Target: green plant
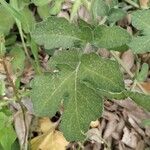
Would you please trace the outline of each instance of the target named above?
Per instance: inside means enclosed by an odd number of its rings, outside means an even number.
[[[24,107],[21,102],[24,92],[21,91],[18,84],[15,85],[11,79],[5,64],[5,55],[7,54],[13,58],[12,63],[13,72],[19,80],[21,76],[25,65],[25,59],[27,58],[32,65],[36,73],[35,77],[31,82],[31,88],[30,95],[33,105],[35,115],[40,116],[52,116],[63,107],[63,112],[61,118],[60,129],[68,140],[73,141],[79,141],[85,139],[88,128],[91,121],[96,119],[102,115],[104,102],[105,98],[112,99],[124,99],[129,97],[139,105],[143,107],[145,110],[150,111],[150,96],[143,89],[138,82],[145,80],[148,72],[148,65],[144,64],[139,74],[134,76],[122,63],[120,59],[115,54],[116,51],[123,52],[131,48],[134,53],[150,52],[150,48],[149,39],[150,41],[149,31],[150,23],[148,19],[150,15],[150,10],[139,10],[131,12],[132,20],[132,25],[139,31],[134,35],[138,37],[133,37],[124,29],[115,24],[116,22],[122,19],[128,12],[128,5],[124,2],[120,3],[116,0],[114,1],[94,0],[90,1],[86,0],[80,0],[75,2],[72,7],[70,21],[64,18],[60,18],[50,15],[55,15],[59,13],[64,0],[59,1],[49,0],[39,1],[41,0],[34,0],[30,1],[26,0],[21,1],[17,0],[12,0],[8,3],[4,0],[0,0],[0,18],[3,18],[0,22],[0,31],[1,35],[0,42],[0,55],[10,84],[13,88],[14,94],[13,100],[19,104],[24,112]],[[52,51],[56,51],[49,61],[48,66],[49,70],[45,71],[41,68],[39,59],[38,58],[38,52],[41,45],[50,53]],[[135,82],[145,93],[141,93],[125,88],[121,67],[123,67]],[[77,14],[77,12],[81,5],[87,9],[91,15],[91,19],[88,23],[80,19],[75,22],[74,18]],[[116,60],[101,58],[96,52],[98,48],[105,48],[110,51]],[[38,14],[34,14],[29,8],[28,6],[33,3],[36,5]],[[3,79],[0,83],[0,88],[1,96],[3,96],[5,92],[4,82]],[[13,135],[10,140],[9,146],[13,143],[16,137],[11,125],[10,129]],[[13,35],[10,31],[15,23],[17,27],[17,34]],[[138,3],[130,1],[126,1],[131,4],[130,7],[139,7]],[[94,52],[87,53],[86,48],[89,44],[92,48]],[[4,144],[0,142],[2,147],[7,150],[9,149]],[[21,40],[17,41],[18,32]],[[7,106],[11,102],[9,101],[3,105]],[[0,130],[0,135],[6,130]],[[34,59],[31,58],[30,54],[32,54]],[[49,7],[49,3],[54,4]],[[5,116],[0,111],[0,115]],[[26,142],[23,147],[27,147]],[[43,21],[36,22],[38,19]]]

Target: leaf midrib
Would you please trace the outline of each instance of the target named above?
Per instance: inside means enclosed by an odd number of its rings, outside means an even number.
[[[57,36],[55,37],[60,36],[59,38],[61,38],[61,40],[64,38],[71,38],[76,40],[85,41],[83,39],[73,36],[67,35],[53,34],[37,34],[39,35],[35,35],[39,38],[43,38],[43,36],[44,36],[49,38],[50,36],[54,37],[52,36]]]
[[[48,103],[49,101],[52,97],[62,86],[74,73],[76,71],[74,71],[70,73],[59,85],[53,92],[49,98],[48,100],[47,98],[47,102],[46,100],[42,106],[41,110],[43,110]]]
[[[76,109],[75,107],[76,112],[75,110],[76,117],[78,124],[78,126],[81,132],[81,128],[79,120],[78,111],[77,97],[77,83],[78,77],[78,73],[80,66],[81,62],[79,62],[76,68],[75,73],[75,92],[74,90],[75,94],[75,103],[76,107],[75,105]]]

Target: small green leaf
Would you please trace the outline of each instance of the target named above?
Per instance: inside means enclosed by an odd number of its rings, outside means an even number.
[[[51,2],[53,0],[32,0],[31,2],[35,4],[37,6],[42,6],[47,4]]]
[[[146,63],[144,63],[141,68],[141,70],[137,76],[137,78],[136,76],[137,81],[142,82],[144,82],[146,79],[148,75],[149,69],[149,65]]]
[[[114,23],[124,18],[122,17],[125,17],[126,13],[124,10],[120,9],[118,9],[112,8],[109,12],[108,20],[110,23]]]
[[[106,48],[110,50],[116,50],[121,51],[127,49],[126,43],[127,45],[130,42],[131,38],[130,34],[125,30],[119,27],[115,26],[111,27],[105,26],[98,26],[94,31],[94,36],[95,34],[94,41],[94,45],[96,45],[98,47],[102,48]]]
[[[118,64],[114,61],[103,59],[97,55],[93,53],[89,54],[82,54],[80,51],[74,50],[70,51],[63,51],[56,54],[50,61],[51,68],[53,68],[55,73],[43,76],[37,76],[33,81],[32,86],[31,97],[33,104],[34,109],[36,114],[40,116],[46,116],[48,115],[53,116],[59,109],[61,105],[61,101],[63,101],[64,107],[64,111],[60,127],[67,139],[72,141],[77,140],[83,140],[85,136],[84,135],[88,128],[90,121],[95,119],[102,114],[103,108],[103,101],[100,95],[96,92],[97,88],[108,91],[113,92],[120,92],[124,89],[124,85],[121,72],[120,73]],[[86,81],[93,85],[93,88],[87,86]]]
[[[107,16],[109,11],[109,7],[106,3],[105,0],[93,0],[91,6],[91,11],[94,18],[97,19],[99,17]]]
[[[9,54],[12,58],[11,65],[12,63],[13,70],[15,74],[19,75],[23,72],[25,60],[25,54],[23,49],[18,46],[14,46],[16,47],[13,47]]]
[[[39,14],[42,19],[45,19],[49,17],[50,15],[49,9],[50,9],[49,5],[46,4],[46,5],[41,6],[37,7],[38,14]]]
[[[14,45],[16,41],[17,37],[17,35],[9,35],[11,36],[7,36],[5,40],[5,43],[6,47],[9,46]]]
[[[40,45],[44,45],[46,49],[50,49],[62,47],[63,48],[68,48],[72,47],[78,43],[82,42],[84,43],[88,38],[89,40],[89,35],[88,37],[76,26],[68,22],[66,19],[62,18],[53,17],[49,17],[49,18],[40,23],[37,24],[35,28],[35,30],[33,30],[32,35],[33,39]]]
[[[14,23],[14,19],[13,18],[5,8],[1,5],[0,6],[0,33],[7,34],[8,34],[11,28],[13,27]]]
[[[11,150],[11,147],[14,142],[16,138],[16,134],[12,126],[10,120],[9,122],[9,117],[7,116],[2,112],[0,112],[0,143],[4,150]]]
[[[150,16],[150,10],[137,10],[139,11],[135,11],[132,15],[132,25],[139,30],[144,31],[142,32],[146,35],[149,35],[150,33],[150,18],[149,20]]]
[[[132,39],[132,40],[128,45],[132,50],[133,52],[138,54],[141,53],[150,52],[150,35],[146,35],[148,36],[139,36]]]
[[[57,15],[61,10],[62,2],[63,4],[64,0],[57,0],[53,1],[52,7],[51,7],[49,12],[50,12],[51,15]]]
[[[129,97],[136,103],[140,106],[142,106],[145,110],[150,111],[150,95],[146,95],[141,93],[136,92],[126,91],[127,92],[123,92]]]

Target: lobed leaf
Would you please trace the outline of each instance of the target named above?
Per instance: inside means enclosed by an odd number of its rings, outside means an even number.
[[[102,59],[97,55],[93,53],[89,54],[83,54],[82,55],[80,51],[76,51],[64,51],[60,52],[54,56],[50,62],[51,65],[54,69],[55,74],[48,74],[50,75],[36,77],[33,81],[31,94],[31,98],[33,102],[34,109],[36,114],[40,116],[45,116],[49,115],[52,116],[59,110],[62,100],[64,105],[64,112],[62,117],[62,121],[60,127],[67,139],[72,140],[83,140],[85,136],[84,135],[88,128],[89,124],[91,120],[95,120],[98,116],[102,114],[103,108],[103,101],[101,96],[96,91],[97,88],[103,89],[108,91],[117,92],[121,92],[124,88],[123,80],[122,75],[119,70],[119,66],[114,61]],[[93,89],[87,86],[86,82],[89,82],[93,85]]]

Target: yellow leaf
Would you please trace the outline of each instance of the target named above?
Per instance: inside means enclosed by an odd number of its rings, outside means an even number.
[[[54,131],[52,128],[49,132],[42,135],[34,138],[34,139],[31,140],[31,150],[65,150],[67,145],[70,143],[68,142],[67,142],[62,133],[58,131]]]
[[[58,123],[55,123],[51,122],[49,118],[47,117],[42,117],[44,118],[40,118],[39,121],[40,130],[44,133],[46,133],[50,130],[53,129],[54,131]]]

